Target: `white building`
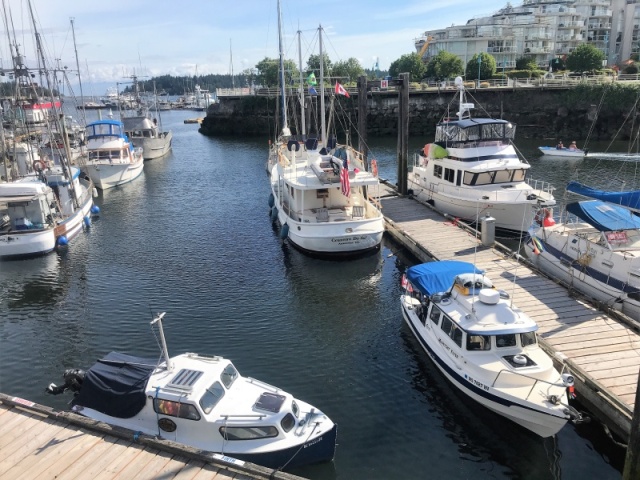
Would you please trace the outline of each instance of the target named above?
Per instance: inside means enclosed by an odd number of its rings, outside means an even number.
[[[547,69],[551,60],[568,55],[581,43],[588,42],[603,52],[609,66],[628,59],[634,54],[640,53],[639,41],[640,33],[640,4],[634,2],[639,0],[568,0],[564,1],[524,0],[522,5],[514,7],[509,4],[494,14],[469,20],[466,25],[449,27],[444,29],[428,31],[414,41],[416,49],[426,62],[442,50],[458,55],[465,64],[474,54],[485,52],[494,56],[498,69],[515,68],[516,58],[531,56],[541,68]]]

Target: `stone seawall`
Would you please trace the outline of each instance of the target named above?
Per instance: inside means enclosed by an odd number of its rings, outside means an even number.
[[[638,87],[597,86],[593,87],[545,90],[537,88],[499,89],[481,89],[468,91],[467,101],[475,104],[472,116],[479,117],[503,118],[517,124],[519,136],[531,138],[575,138],[586,139],[592,129],[590,140],[628,140],[632,134],[633,122],[628,120],[636,114],[634,107],[638,93]],[[274,138],[277,97],[250,96],[246,97],[226,97],[210,107],[199,131],[205,135],[263,136],[267,138]],[[441,91],[411,92],[409,127],[411,136],[433,136],[436,124],[444,117],[455,117],[457,110],[457,93],[454,89]],[[399,94],[390,92],[375,92],[368,95],[367,131],[369,136],[386,136],[397,135]],[[348,121],[342,120],[337,124],[339,138],[345,125],[350,124],[351,133],[357,124],[357,96],[352,94],[351,98],[338,97],[339,106],[337,110],[348,116]],[[319,119],[311,115],[306,125],[319,125]],[[290,115],[289,125],[295,134],[297,124]],[[604,101],[613,94],[612,101]],[[318,116],[317,109],[310,109]]]

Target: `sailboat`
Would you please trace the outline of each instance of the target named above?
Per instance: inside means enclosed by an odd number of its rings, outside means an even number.
[[[321,60],[320,69],[321,139],[309,138],[303,141],[293,138],[287,124],[284,78],[280,5],[278,1],[280,48],[280,74],[283,126],[280,138],[272,145],[269,155],[272,164],[270,172],[271,190],[269,201],[272,221],[280,223],[280,237],[287,240],[296,248],[310,255],[323,256],[352,256],[379,250],[384,230],[384,220],[377,200],[371,194],[379,193],[380,184],[377,176],[367,170],[363,155],[349,146],[340,146],[332,139],[327,142],[325,115],[324,68]],[[319,30],[320,57],[322,60],[322,26]]]

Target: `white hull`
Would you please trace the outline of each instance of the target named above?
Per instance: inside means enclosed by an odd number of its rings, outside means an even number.
[[[145,160],[149,160],[159,158],[167,154],[171,149],[172,131],[162,133],[160,137],[156,138],[149,138],[131,137],[131,140],[135,147],[141,147],[143,150],[143,156]]]
[[[567,148],[563,149],[558,149],[554,147],[539,147],[539,149],[543,155],[548,157],[569,158],[578,159],[586,157],[586,151],[577,149],[572,150]]]
[[[132,181],[142,173],[144,165],[142,158],[136,162],[131,164],[127,163],[116,164],[100,163],[88,163],[83,167],[85,171],[97,188],[104,190]]]

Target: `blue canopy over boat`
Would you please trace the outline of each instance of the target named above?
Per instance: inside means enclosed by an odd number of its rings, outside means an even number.
[[[567,205],[567,211],[578,217],[600,231],[612,231],[640,229],[640,218],[627,209],[616,205],[598,200],[589,200],[589,201],[575,202]]]
[[[406,276],[413,286],[419,290],[422,294],[430,295],[441,292],[445,292],[449,290],[453,284],[456,276],[467,273],[474,273],[483,274],[484,272],[471,263],[459,261],[446,261],[441,261],[425,263],[413,266],[407,269]]]
[[[587,186],[575,181],[570,181],[566,187],[567,191],[588,197],[604,201],[625,207],[636,209],[640,209],[640,190],[615,192],[595,189]]]

